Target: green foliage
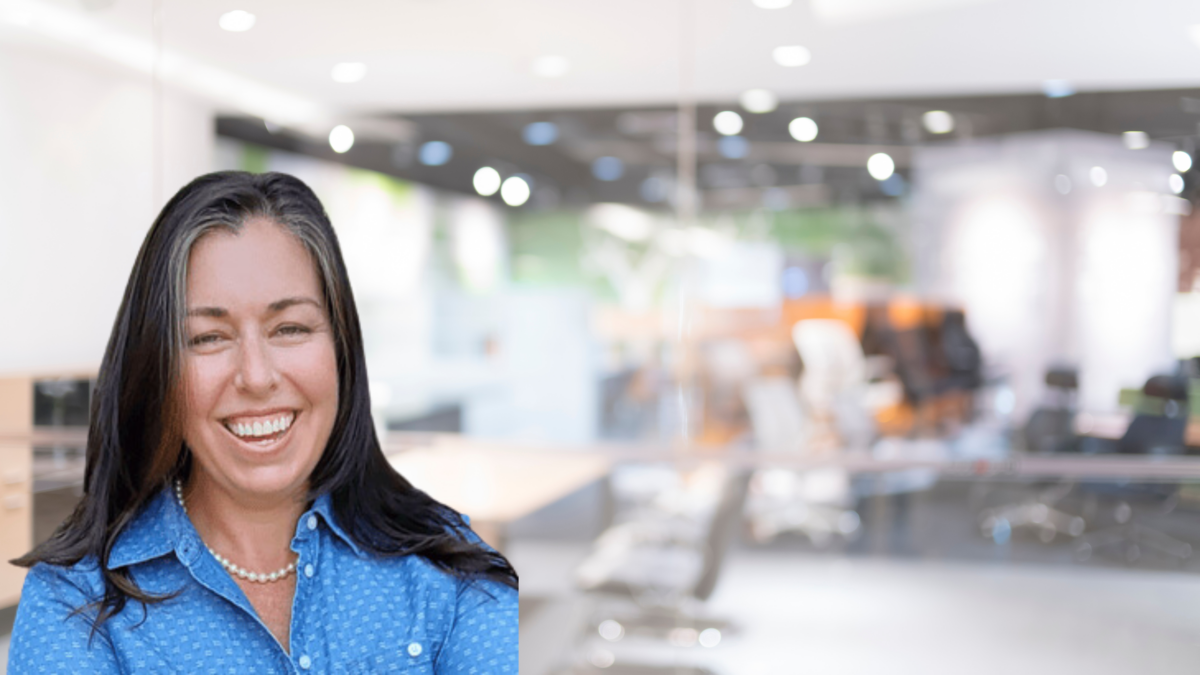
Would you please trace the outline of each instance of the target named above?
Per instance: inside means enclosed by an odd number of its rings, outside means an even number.
[[[272,151],[262,146],[245,143],[242,146],[241,169],[248,172],[255,173],[265,173],[268,169],[269,156]]]
[[[579,264],[583,250],[582,225],[582,213],[575,211],[536,212],[517,212],[508,219],[508,229],[512,266],[512,280],[519,285],[542,286],[575,286],[587,284]]]
[[[717,229],[733,230],[738,239],[776,241],[790,254],[834,259],[840,273],[902,281],[908,276],[908,263],[896,232],[880,224],[872,213],[861,208],[842,207],[776,212],[745,212],[702,217],[700,225]],[[580,265],[591,238],[584,236],[583,213],[578,211],[520,212],[512,214],[508,222],[513,282],[519,285],[544,286],[586,286],[607,296],[613,292],[607,283],[593,278]],[[644,253],[645,244],[628,244],[635,259]]]
[[[872,214],[863,208],[837,208],[787,211],[774,214],[774,220],[768,237],[780,243],[787,252],[816,256],[833,256],[840,273],[902,281],[908,276],[908,266],[905,254],[895,232],[880,225]]]

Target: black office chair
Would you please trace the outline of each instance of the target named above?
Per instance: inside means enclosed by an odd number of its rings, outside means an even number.
[[[1089,534],[1077,544],[1076,553],[1079,560],[1087,560],[1097,553],[1119,553],[1127,563],[1134,563],[1147,551],[1155,551],[1177,561],[1187,561],[1194,551],[1191,544],[1139,523],[1135,518],[1141,512],[1170,513],[1178,501],[1178,485],[1170,484],[1150,485],[1135,485],[1091,482],[1083,486],[1089,500],[1088,510],[1097,514],[1091,518],[1096,522],[1110,512],[1115,525]],[[1148,455],[1181,455],[1186,451],[1185,434],[1188,412],[1188,378],[1181,375],[1154,375],[1144,384],[1134,418],[1117,445],[1118,453]]]
[[[1074,428],[1078,382],[1077,372],[1074,368],[1058,367],[1047,370],[1044,381],[1047,386],[1047,400],[1032,413],[1023,430],[1023,440],[1028,451],[1038,453],[1060,453],[1077,452],[1079,448],[1079,440]]]
[[[1128,454],[1165,455],[1179,455],[1185,452],[1186,443],[1184,439],[1188,414],[1188,381],[1186,377],[1175,375],[1158,375],[1152,377],[1145,383],[1135,416],[1118,444],[1118,452]]]
[[[1043,543],[1049,543],[1062,534],[1079,538],[1084,532],[1086,525],[1084,517],[1061,510],[1058,505],[1075,489],[1071,481],[1050,484],[1044,483],[1028,486],[1026,496],[1020,500],[982,511],[978,517],[983,536],[994,538],[1021,529],[1032,530]],[[1025,445],[1028,452],[1045,453],[1078,452],[1079,442],[1074,430],[1075,404],[1078,383],[1077,370],[1067,367],[1055,367],[1046,371],[1047,400],[1032,413],[1023,430]]]
[[[936,343],[946,369],[949,386],[957,390],[974,391],[983,385],[983,363],[981,350],[967,329],[964,311],[951,309],[943,313],[942,324],[937,333]]]

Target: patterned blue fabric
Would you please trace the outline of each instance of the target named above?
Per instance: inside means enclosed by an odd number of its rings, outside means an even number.
[[[71,613],[104,593],[97,561],[88,558],[69,568],[37,564],[27,575],[12,636],[8,666],[10,673],[301,673],[517,674],[518,657],[518,592],[493,581],[464,582],[438,570],[418,555],[382,559],[360,549],[335,522],[328,497],[320,497],[300,519],[290,548],[299,554],[288,654],[262,623],[241,589],[207,550],[169,488],[156,497],[118,539],[110,555],[109,568],[128,566],[135,581],[146,592],[161,594],[181,591],[176,598],[146,607],[132,601],[90,638],[92,612]]]

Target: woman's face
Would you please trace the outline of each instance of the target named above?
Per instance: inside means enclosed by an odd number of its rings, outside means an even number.
[[[334,339],[315,266],[309,253],[296,237],[270,220],[252,219],[237,233],[217,229],[201,237],[190,253],[186,293],[188,311],[183,381],[186,399],[184,439],[193,452],[197,480],[233,495],[253,499],[293,496],[303,490],[329,439],[338,408],[338,379]]]

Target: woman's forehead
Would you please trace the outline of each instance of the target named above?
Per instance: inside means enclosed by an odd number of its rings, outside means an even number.
[[[190,251],[187,281],[187,303],[190,310],[198,305],[221,307],[246,306],[266,306],[285,298],[310,296],[320,298],[321,286],[314,261],[304,244],[283,226],[264,218],[249,219],[238,231],[222,228],[211,231],[200,238]]]

